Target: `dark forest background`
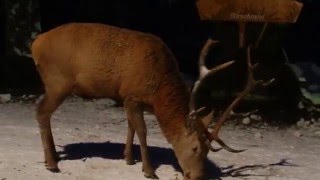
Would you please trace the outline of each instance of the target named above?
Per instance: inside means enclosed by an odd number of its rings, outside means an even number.
[[[41,91],[41,82],[31,59],[28,46],[36,34],[47,31],[62,24],[70,22],[98,22],[155,34],[162,38],[177,58],[181,72],[196,79],[198,73],[197,64],[199,54],[202,47],[209,37],[220,41],[219,47],[211,50],[206,63],[209,67],[227,60],[234,59],[239,62],[244,62],[245,54],[245,49],[238,49],[238,27],[236,23],[230,22],[210,22],[200,21],[194,0],[110,0],[106,1],[98,0],[0,0],[0,91],[13,93],[21,91],[25,93],[31,91]],[[320,15],[320,1],[308,0],[301,0],[304,6],[296,24],[269,24],[259,47],[253,52],[255,58],[265,65],[264,73],[268,76],[276,76],[279,80],[277,84],[267,91],[284,97],[285,95],[296,96],[300,94],[297,79],[288,64],[310,63],[319,67],[320,51],[319,39]],[[247,44],[254,43],[258,36],[263,24],[250,23],[246,32]],[[231,80],[221,85],[233,84],[229,82],[241,82],[246,76],[241,68],[231,75]],[[292,101],[292,97],[285,100]],[[320,81],[318,78],[312,81]]]
[[[35,33],[43,32],[62,24],[70,22],[98,22],[152,33],[161,37],[173,52],[177,58],[182,72],[188,74],[197,75],[197,59],[201,48],[208,36],[221,41],[221,47],[214,50],[214,54],[208,61],[209,66],[217,61],[224,59],[236,59],[239,55],[239,50],[237,44],[238,27],[235,23],[227,22],[201,22],[198,16],[194,0],[139,0],[135,1],[127,0],[110,0],[106,1],[96,0],[19,0],[1,0],[0,31],[0,49],[1,63],[0,74],[3,80],[0,87],[14,87],[25,86],[28,85],[20,81],[30,81],[30,87],[38,83],[33,84],[34,79],[33,75],[24,76],[15,79],[16,76],[23,72],[32,74],[34,69],[29,66],[25,56],[20,56],[24,52],[28,54],[28,47],[23,47],[27,38],[31,36],[35,36]],[[319,19],[320,1],[303,0],[304,6],[300,16],[296,24],[273,24],[268,26],[266,33],[261,45],[263,50],[261,57],[261,61],[277,63],[282,63],[285,61],[282,51],[284,48],[290,63],[303,62],[313,62],[319,65],[318,59],[320,50],[319,41]],[[247,31],[248,43],[254,41],[257,37],[262,24],[251,24]],[[15,16],[11,18],[10,14],[15,10]]]

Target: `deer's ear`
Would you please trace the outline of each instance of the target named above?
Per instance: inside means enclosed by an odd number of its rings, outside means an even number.
[[[192,117],[191,112],[186,118],[185,125],[188,131],[188,133],[192,134],[191,133],[195,130],[195,122],[193,118]]]
[[[197,131],[207,131],[208,126],[211,122],[213,118],[213,109],[209,114],[205,115],[200,115],[202,114],[206,114],[206,110],[209,110],[205,107],[202,107],[197,110],[190,112],[187,118],[186,125],[186,126],[191,134],[192,132]]]

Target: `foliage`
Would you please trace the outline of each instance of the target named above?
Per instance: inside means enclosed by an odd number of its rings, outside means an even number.
[[[41,31],[39,19],[40,19],[39,10],[39,5],[38,0],[23,0],[25,1],[17,0],[5,0],[6,22],[6,31],[7,43],[6,41],[7,47],[7,54],[10,56],[15,55],[22,56],[26,56],[30,57],[30,50],[29,46],[32,41],[39,32]]]

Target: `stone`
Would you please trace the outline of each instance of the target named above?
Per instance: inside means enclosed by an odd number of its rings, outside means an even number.
[[[251,123],[251,122],[250,118],[247,117],[243,119],[242,122],[244,125],[247,125]]]
[[[297,126],[300,127],[300,128],[305,126],[305,121],[302,117],[297,123]]]
[[[261,132],[258,132],[254,134],[254,137],[257,139],[262,139],[263,137]]]
[[[305,127],[306,127],[310,126],[311,122],[309,121],[305,121],[304,126]]]
[[[0,94],[0,103],[6,103],[11,101],[11,94]]]
[[[258,115],[252,114],[250,117],[250,119],[257,121],[261,121],[262,119],[262,117]]]
[[[36,100],[36,104],[40,103],[40,102],[44,97],[44,95],[40,95]]]
[[[296,131],[295,133],[294,131],[294,136],[299,138],[303,136],[301,132],[300,131]]]
[[[27,97],[31,99],[36,97],[36,95],[30,95]]]
[[[95,129],[101,129],[99,125],[97,123],[95,126]]]
[[[303,103],[301,102],[300,101],[298,105],[299,109],[304,109],[305,107]]]
[[[316,137],[320,137],[320,130],[316,131],[315,130],[314,134]]]

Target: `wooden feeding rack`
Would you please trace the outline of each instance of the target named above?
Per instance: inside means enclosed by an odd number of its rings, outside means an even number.
[[[238,22],[239,28],[239,47],[244,47],[245,43],[245,38],[246,24],[249,22],[265,23],[264,26],[256,43],[254,46],[257,47],[262,36],[268,23],[295,23],[301,11],[303,4],[294,0],[197,0],[196,4],[198,11],[201,20],[218,21],[229,21]]]

